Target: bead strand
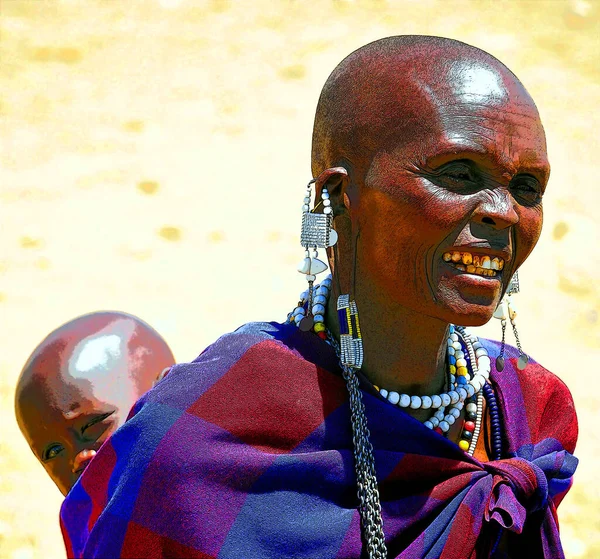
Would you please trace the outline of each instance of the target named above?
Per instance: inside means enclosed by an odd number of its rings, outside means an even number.
[[[402,408],[433,410],[432,416],[422,424],[443,435],[447,434],[451,427],[460,417],[464,408],[465,414],[458,446],[468,454],[473,455],[480,435],[483,416],[483,396],[485,392],[492,419],[492,437],[494,441],[494,457],[501,455],[501,428],[498,409],[493,391],[488,383],[491,367],[491,362],[486,350],[476,337],[460,326],[450,325],[447,343],[447,356],[448,390],[440,394],[419,396],[399,393],[374,386],[381,396],[392,404]],[[320,284],[302,293],[297,306],[288,316],[288,321],[293,322],[298,326],[305,316],[312,315],[314,322],[312,329],[320,338],[330,343],[327,329],[324,323],[327,304],[331,288],[332,279],[330,275]]]
[[[476,422],[475,420],[476,427],[473,433],[468,451],[469,454],[473,455],[481,432],[481,428],[483,420],[483,395],[481,391],[477,396],[475,405],[476,409]]]
[[[483,394],[487,402],[488,408],[490,414],[491,426],[492,452],[492,460],[500,460],[502,453],[502,445],[501,424],[498,407],[495,395],[491,386],[488,384],[484,387]]]

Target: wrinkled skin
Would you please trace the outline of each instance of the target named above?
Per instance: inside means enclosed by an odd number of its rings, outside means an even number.
[[[174,364],[173,355],[164,340],[149,326],[135,317],[120,313],[106,313],[86,315],[68,323],[49,335],[33,353],[21,373],[16,392],[15,407],[18,424],[33,452],[62,493],[66,495],[102,444],[126,419],[135,401],[150,388],[163,369]]]
[[[313,172],[317,178],[317,191],[328,185],[340,242],[329,254],[334,272],[334,295],[351,292],[359,305],[365,350],[364,370],[375,384],[424,393],[442,386],[444,366],[444,341],[448,323],[474,326],[486,323],[491,317],[514,271],[519,268],[536,244],[542,228],[542,197],[549,175],[544,131],[535,105],[518,79],[501,63],[484,52],[455,41],[428,37],[395,37],[376,42],[353,53],[335,69],[323,91],[317,111],[313,141]],[[503,257],[507,263],[497,278],[483,277],[458,271],[443,261],[442,254],[454,250]],[[336,331],[335,307],[328,306],[328,324]]]

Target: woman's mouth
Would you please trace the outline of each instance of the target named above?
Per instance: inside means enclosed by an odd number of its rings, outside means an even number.
[[[460,251],[452,251],[443,254],[443,260],[455,268],[461,271],[480,276],[495,277],[501,273],[505,263],[503,258],[493,256],[477,254],[473,254],[469,252]]]

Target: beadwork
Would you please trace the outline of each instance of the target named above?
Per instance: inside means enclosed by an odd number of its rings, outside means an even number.
[[[307,295],[308,299],[308,309],[296,323],[301,330],[306,331],[312,329],[316,321],[313,311],[313,287],[316,276],[327,269],[327,264],[318,258],[318,248],[324,248],[335,245],[337,241],[337,233],[332,229],[333,215],[327,187],[322,187],[321,200],[316,206],[323,204],[323,213],[316,213],[310,211],[311,195],[311,186],[316,182],[313,178],[308,184],[302,208],[303,213],[300,240],[305,250],[305,257],[298,266],[298,271],[306,276],[308,283]],[[311,247],[313,251],[313,256],[309,255]]]
[[[496,361],[496,368],[500,373],[504,368],[505,333],[506,333],[507,318],[510,320],[519,353],[519,357],[517,363],[517,368],[522,371],[527,365],[529,361],[528,355],[523,352],[520,341],[516,325],[517,309],[511,295],[520,293],[520,286],[518,272],[515,272],[510,281],[505,294],[495,311],[493,317],[501,320],[502,332],[501,345],[501,349]]]
[[[483,414],[483,387],[490,388],[487,384],[491,367],[490,359],[485,349],[476,337],[469,333],[463,327],[450,325],[447,346],[448,380],[449,390],[439,394],[418,396],[399,393],[375,386],[380,395],[393,405],[404,408],[419,409],[431,409],[433,413],[429,419],[424,422],[425,426],[445,435],[460,417],[464,408],[465,414],[458,446],[470,455],[474,453],[481,430]],[[356,302],[350,300],[348,295],[343,295],[338,300],[337,310],[340,327],[340,364],[358,369],[362,366],[364,355]],[[327,329],[324,323],[325,311],[331,287],[331,276],[328,276],[322,283],[314,288],[314,298],[310,302],[308,290],[302,293],[297,306],[288,316],[288,320],[293,322],[298,326],[305,317],[309,307],[314,320],[312,328],[317,335],[329,343]],[[493,433],[494,441],[501,441],[501,432]],[[500,449],[500,442],[495,444]]]

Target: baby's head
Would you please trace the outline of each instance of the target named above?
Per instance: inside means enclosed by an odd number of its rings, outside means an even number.
[[[161,336],[147,324],[133,316],[118,312],[97,312],[79,317],[61,326],[46,337],[27,360],[17,383],[15,398],[15,409],[18,424],[32,450],[62,493],[66,495],[103,442],[125,421],[132,406],[153,384],[162,371],[174,364],[173,354]]]

